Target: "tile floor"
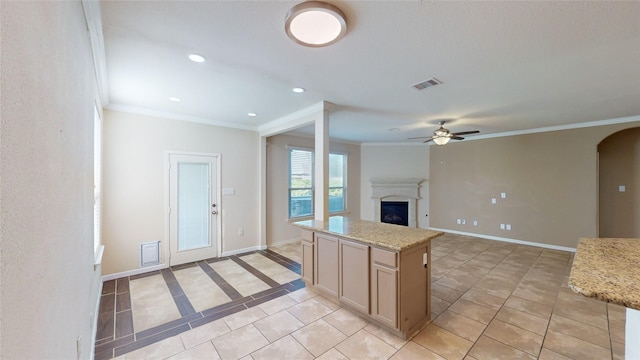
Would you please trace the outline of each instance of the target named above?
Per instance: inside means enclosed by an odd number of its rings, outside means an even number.
[[[409,341],[403,341],[318,293],[307,288],[284,292],[269,300],[217,319],[191,328],[152,344],[120,355],[117,359],[343,359],[618,359],[624,359],[625,308],[586,298],[570,291],[567,285],[573,254],[565,252],[462,236],[446,234],[432,241],[432,322]],[[290,245],[285,249],[272,249],[299,261],[298,246]],[[260,270],[262,258],[254,256],[259,260],[244,258]]]

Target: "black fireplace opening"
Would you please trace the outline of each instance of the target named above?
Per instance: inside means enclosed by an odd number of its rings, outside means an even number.
[[[404,201],[381,201],[381,222],[400,225],[408,226],[408,202]]]

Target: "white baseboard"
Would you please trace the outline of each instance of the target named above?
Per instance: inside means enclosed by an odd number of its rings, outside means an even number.
[[[102,276],[102,282],[107,281],[119,278],[137,275],[158,270],[164,269],[170,267],[166,264],[160,264],[158,265],[150,266],[142,268],[127,271],[116,273],[105,275]]]
[[[299,237],[291,239],[275,242],[267,244],[267,247],[271,247],[284,245],[298,242],[300,241],[300,237]]]
[[[222,252],[220,255],[221,257],[235,255],[258,250],[264,250],[268,247],[265,245],[261,245],[257,246],[251,247],[235,250],[233,250]]]
[[[142,268],[121,272],[102,276],[102,282],[107,281],[119,278],[137,275],[158,270],[161,270],[169,267],[168,264],[160,264],[158,265],[150,266]],[[224,252],[219,255],[221,257],[235,255],[257,250],[264,250],[267,248],[266,244],[257,246]]]
[[[527,241],[508,238],[499,237],[488,235],[478,234],[458,231],[446,229],[432,228],[428,229],[435,231],[440,231],[455,234],[475,237],[505,242],[537,247],[558,250],[570,252],[576,252],[576,248],[566,247],[549,244],[540,243]]]

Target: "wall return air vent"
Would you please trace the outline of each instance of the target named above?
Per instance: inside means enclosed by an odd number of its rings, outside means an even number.
[[[441,84],[443,82],[435,78],[431,78],[429,79],[424,81],[416,84],[412,86],[418,90],[422,90],[429,87]]]

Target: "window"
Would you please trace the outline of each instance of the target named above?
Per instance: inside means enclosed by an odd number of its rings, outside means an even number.
[[[99,112],[96,106],[94,109],[94,232],[93,243],[96,262],[100,262],[101,252],[100,254],[101,246],[101,168],[102,132],[101,130],[102,126]]]
[[[329,212],[342,212],[346,210],[346,164],[347,154],[329,154]]]
[[[314,152],[308,149],[294,148],[289,148],[289,218],[308,217],[314,215],[314,203],[313,199],[314,187]],[[346,176],[347,154],[332,154],[329,154],[329,213],[342,212],[346,210]]]

